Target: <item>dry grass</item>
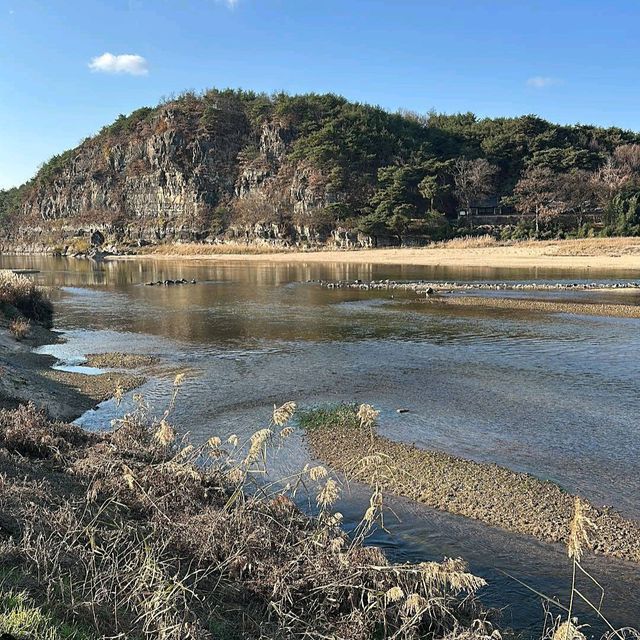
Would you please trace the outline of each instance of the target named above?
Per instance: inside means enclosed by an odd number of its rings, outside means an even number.
[[[214,436],[198,446],[178,437],[170,421],[182,380],[178,376],[170,403],[162,414],[155,417],[142,397],[136,397],[136,410],[115,421],[109,434],[90,434],[77,427],[51,422],[32,406],[0,412],[0,564],[4,578],[0,600],[0,633],[26,632],[47,639],[145,638],[149,640],[212,640],[216,638],[329,638],[339,640],[400,639],[499,640],[499,636],[474,597],[485,581],[469,573],[462,559],[394,565],[379,550],[364,543],[382,516],[384,501],[382,489],[395,472],[387,455],[377,452],[373,431],[378,412],[369,405],[345,408],[340,415],[353,427],[364,431],[368,454],[355,464],[356,475],[377,477],[370,504],[359,526],[349,538],[340,528],[341,515],[333,510],[341,485],[321,466],[308,466],[299,473],[275,483],[268,477],[266,463],[270,448],[285,446],[292,430],[288,423],[297,408],[292,402],[274,408],[270,421],[243,443],[235,436]],[[574,560],[588,543],[590,526],[582,504],[577,505],[570,537]],[[548,625],[546,638],[581,640],[578,622],[557,618]],[[309,518],[292,501],[301,490],[315,497],[319,514]],[[605,640],[638,640],[638,632],[612,630]]]
[[[16,310],[26,318],[50,327],[52,323],[53,309],[51,302],[43,291],[35,285],[33,281],[25,276],[16,274],[8,270],[0,270],[0,306],[5,305]]]
[[[328,638],[362,640],[372,638],[463,637],[488,639],[492,631],[473,595],[485,582],[470,574],[460,559],[414,564],[391,564],[377,548],[364,546],[364,533],[348,538],[340,528],[341,515],[331,510],[340,490],[336,481],[313,467],[274,485],[267,478],[265,464],[269,448],[285,446],[292,429],[287,424],[296,407],[290,403],[275,408],[271,420],[244,443],[234,436],[212,438],[198,447],[178,438],[169,420],[181,380],[177,381],[173,399],[163,414],[154,418],[144,400],[138,396],[136,410],[117,421],[108,435],[92,435],[72,426],[51,423],[32,406],[0,414],[0,565],[11,573],[11,588],[42,608],[42,614],[88,628],[95,637],[129,637],[170,640],[226,638]],[[309,491],[320,507],[317,517],[305,516],[292,502],[299,491]]]
[[[478,249],[513,246],[522,249],[531,249],[540,251],[540,255],[555,256],[610,256],[635,255],[640,254],[640,238],[628,237],[596,238],[552,240],[520,240],[498,241],[492,236],[487,234],[480,236],[468,236],[437,242],[431,245],[430,248],[445,249]]]
[[[640,238],[628,237],[616,237],[612,238],[597,238],[575,239],[556,241],[547,241],[542,243],[534,241],[523,243],[523,246],[534,246],[537,244],[544,246],[543,254],[553,256],[608,256],[613,257],[625,255],[640,255]]]
[[[9,331],[16,339],[21,340],[26,338],[29,334],[31,329],[31,325],[30,321],[24,318],[15,318],[9,322]]]
[[[467,236],[455,238],[448,240],[439,241],[429,245],[429,248],[442,249],[471,249],[501,246],[505,243],[500,243],[492,236],[488,234],[478,236]]]
[[[147,252],[153,255],[199,256],[218,255],[254,255],[288,253],[292,251],[292,249],[285,247],[266,244],[253,244],[234,242],[229,242],[222,244],[173,243],[164,244],[152,247]]]

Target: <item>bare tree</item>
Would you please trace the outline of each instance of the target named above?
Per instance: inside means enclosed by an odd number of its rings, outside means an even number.
[[[596,209],[596,192],[593,181],[593,173],[585,170],[577,169],[565,174],[558,175],[556,180],[557,200],[557,207],[562,208],[568,213],[573,213],[576,217],[578,226],[582,226],[584,221],[585,214],[592,212]]]
[[[548,222],[563,212],[566,206],[564,202],[560,199],[559,192],[558,176],[547,167],[535,166],[527,169],[518,182],[514,190],[514,198],[516,209],[523,214],[534,214],[536,233],[540,230],[540,223]]]
[[[235,200],[232,207],[234,221],[245,225],[266,224],[274,223],[281,225],[290,221],[293,209],[290,193],[275,181],[270,181],[263,184],[261,188],[252,190],[242,197]]]
[[[629,174],[636,174],[640,173],[640,144],[626,144],[618,147],[614,150],[613,157],[616,166],[621,169],[625,170]]]
[[[470,160],[465,158],[461,158],[455,161],[453,168],[453,173],[455,190],[455,194],[461,207],[465,209],[469,215],[472,202],[485,198],[491,194],[495,177],[497,172],[497,168],[489,163],[486,159],[480,159]]]
[[[613,199],[621,190],[626,185],[632,180],[632,174],[629,169],[629,162],[632,162],[631,158],[627,157],[625,151],[621,151],[619,159],[614,156],[610,156],[605,163],[592,177],[592,185],[594,190],[596,201],[601,209],[605,212],[605,216],[609,215]],[[627,146],[638,146],[636,145],[624,145]]]

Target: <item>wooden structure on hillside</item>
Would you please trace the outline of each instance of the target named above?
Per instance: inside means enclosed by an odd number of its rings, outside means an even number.
[[[488,216],[511,215],[513,214],[513,207],[501,204],[500,197],[496,195],[491,197],[476,201],[471,203],[469,215],[474,217],[479,216]]]

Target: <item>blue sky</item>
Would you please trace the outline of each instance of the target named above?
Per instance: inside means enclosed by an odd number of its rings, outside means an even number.
[[[0,0],[0,188],[15,185],[31,177],[40,163],[90,135],[122,113],[157,102],[163,96],[186,89],[200,90],[209,87],[239,87],[269,92],[333,92],[390,109],[405,108],[421,112],[433,109],[445,112],[472,111],[482,116],[534,114],[562,123],[592,123],[640,130],[640,71],[637,29],[640,22],[640,1],[542,0],[61,0]]]

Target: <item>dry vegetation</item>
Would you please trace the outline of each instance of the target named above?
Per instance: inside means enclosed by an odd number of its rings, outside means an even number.
[[[460,559],[412,564],[391,564],[378,549],[363,545],[373,520],[368,514],[354,537],[347,537],[340,528],[341,515],[331,509],[341,489],[322,467],[308,467],[285,483],[269,484],[265,466],[268,448],[284,445],[292,430],[286,424],[296,407],[291,402],[275,410],[269,424],[243,443],[235,436],[212,438],[199,447],[177,438],[169,419],[176,395],[163,415],[153,419],[142,398],[137,397],[137,409],[116,422],[110,434],[89,434],[74,426],[52,423],[31,405],[0,413],[0,559],[3,593],[0,603],[0,632],[23,634],[27,629],[40,638],[156,638],[181,640],[219,638],[418,638],[487,638],[494,632],[473,595],[485,582],[469,573]],[[317,505],[317,516],[308,518],[292,502],[299,491],[308,491]]]
[[[25,318],[50,327],[52,323],[53,313],[53,307],[46,294],[30,279],[22,275],[18,275],[8,270],[0,270],[0,310],[4,311],[6,315],[13,315],[17,313]]]
[[[285,247],[268,244],[254,244],[235,242],[227,242],[219,244],[168,243],[152,247],[148,252],[152,255],[186,256],[231,255],[252,255],[286,253],[292,250]]]
[[[544,255],[567,256],[608,256],[613,257],[625,255],[640,255],[640,238],[634,237],[614,237],[612,238],[597,238],[575,239],[556,241],[549,241],[541,243],[544,248]],[[535,246],[536,241],[529,241],[525,243],[528,246]]]
[[[31,327],[30,321],[24,318],[15,318],[10,321],[9,326],[9,331],[16,339],[21,340],[25,338],[29,335]]]
[[[428,248],[439,249],[481,249],[501,247],[514,247],[539,251],[541,255],[556,256],[605,256],[640,255],[640,238],[630,237],[594,238],[551,240],[507,240],[501,241],[489,234],[477,236],[465,236],[432,243]]]
[[[430,248],[441,249],[464,249],[485,248],[489,247],[502,246],[508,243],[500,243],[492,236],[488,234],[478,236],[465,236],[436,242],[429,245]]]

